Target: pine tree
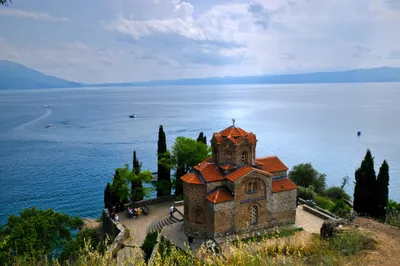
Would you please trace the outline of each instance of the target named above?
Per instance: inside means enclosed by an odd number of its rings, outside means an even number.
[[[171,190],[172,186],[171,181],[171,176],[170,169],[164,164],[162,164],[159,162],[167,156],[167,151],[166,136],[162,125],[159,126],[158,139],[158,145],[157,154],[158,160],[157,169],[158,167],[157,173],[158,177],[157,188],[157,197],[171,195]]]
[[[374,212],[375,206],[375,197],[374,193],[376,182],[376,177],[374,167],[374,160],[372,156],[371,151],[368,149],[364,159],[361,164],[360,168],[357,169],[355,173],[355,180],[356,180],[354,192],[354,203],[353,207],[355,211],[361,215],[371,216]]]
[[[201,131],[197,139],[198,142],[201,142],[207,145],[207,139],[206,135],[202,132]]]
[[[375,215],[373,215],[377,218],[385,218],[386,216],[386,208],[388,204],[389,188],[389,167],[386,161],[387,160],[384,160],[380,168],[377,179],[377,184],[376,189],[377,193],[376,202],[376,208]]]
[[[143,200],[144,196],[144,194],[142,180],[138,178],[134,178],[136,179],[132,179],[131,184],[131,197],[133,202]],[[133,168],[132,173],[134,176],[138,176],[140,174],[141,170],[141,164],[138,159],[136,155],[136,151],[134,149],[133,154]]]

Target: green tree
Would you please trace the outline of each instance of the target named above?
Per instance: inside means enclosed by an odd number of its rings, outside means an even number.
[[[202,132],[201,131],[197,139],[198,142],[201,142],[207,145],[207,139],[206,135]]]
[[[167,153],[166,157],[162,159],[160,163],[166,165],[175,171],[174,178],[175,176],[175,195],[182,195],[183,189],[182,182],[180,178],[189,171],[192,167],[196,165],[208,157],[210,154],[211,149],[206,145],[202,142],[199,142],[191,138],[179,136],[176,139],[172,147],[172,151]]]
[[[389,190],[389,168],[388,163],[384,160],[380,168],[377,179],[377,184],[376,188],[377,192],[376,203],[375,217],[381,218],[385,218],[386,214],[386,208],[388,204]]]
[[[359,214],[369,216],[373,215],[376,204],[375,197],[376,199],[376,195],[374,195],[376,187],[376,177],[374,167],[374,158],[373,158],[370,150],[368,149],[360,167],[355,171],[355,181],[353,209]]]
[[[126,163],[124,168],[117,168],[115,177],[114,175],[113,183],[111,187],[111,190],[113,194],[118,196],[119,204],[127,203],[129,200],[134,201],[138,198],[142,198],[151,192],[151,189],[143,187],[140,189],[135,189],[137,188],[132,189],[132,182],[137,183],[150,183],[152,179],[152,172],[148,170],[142,171],[135,173],[135,171],[129,169],[129,165]]]
[[[326,175],[324,174],[319,173],[318,171],[314,169],[311,163],[303,163],[293,167],[293,168],[289,173],[289,178],[298,186],[306,188],[312,185],[314,188],[316,193],[318,194],[322,194],[325,192],[326,186]]]
[[[171,195],[172,184],[171,181],[171,171],[170,169],[167,165],[159,163],[165,159],[169,159],[163,157],[168,156],[167,151],[166,136],[162,125],[160,125],[158,135],[158,144],[157,155],[158,159],[157,168],[158,166],[157,174],[158,178],[157,185],[157,197]]]
[[[340,199],[350,200],[350,195],[349,195],[340,187],[339,187],[334,186],[327,189],[326,192],[327,197],[333,200],[342,200]]]
[[[139,178],[131,178],[131,198],[133,202],[143,200],[144,196],[143,187],[143,180]],[[136,155],[136,151],[134,149],[133,154],[133,166],[132,175],[139,176],[141,172],[141,169],[142,165],[139,161]]]
[[[102,253],[104,252],[107,246],[104,237],[99,228],[91,228],[89,229],[84,229],[77,233],[76,237],[67,242],[63,247],[63,251],[58,258],[60,262],[64,262],[68,261],[69,263],[73,264],[73,262],[77,260],[79,256],[87,255],[87,252],[94,251],[99,251]],[[88,249],[85,248],[88,247]]]
[[[7,223],[4,228],[0,228],[0,265],[11,265],[17,257],[27,257],[32,260],[41,260],[45,258],[50,259],[56,255],[56,252],[62,249],[63,245],[72,239],[71,231],[76,230],[82,226],[83,222],[80,218],[71,216],[57,212],[51,209],[45,210],[39,210],[34,207],[29,209],[25,209],[20,212],[19,216],[14,215],[10,215]]]
[[[109,182],[108,182],[104,191],[104,208],[108,208],[113,202],[111,190],[111,186]]]

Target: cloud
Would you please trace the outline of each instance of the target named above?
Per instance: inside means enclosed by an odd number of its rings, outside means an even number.
[[[388,58],[391,59],[400,59],[400,50],[398,50],[390,52]]]
[[[86,50],[90,49],[87,45],[79,41],[72,41],[74,42],[63,43],[59,46],[70,49],[75,49]]]
[[[315,0],[133,0],[85,0],[85,6],[90,6],[93,16],[67,6],[75,6],[78,0],[51,5],[39,1],[34,7],[43,14],[58,14],[71,20],[63,25],[47,23],[38,27],[29,20],[20,20],[14,29],[5,28],[1,36],[7,40],[7,48],[0,42],[0,57],[6,58],[18,54],[14,59],[49,74],[84,82],[109,82],[218,76],[252,75],[274,73],[322,71],[385,66],[400,66],[400,59],[397,53],[400,46],[400,36],[395,25],[400,24],[400,10],[396,7],[399,0],[337,0],[333,1]],[[24,10],[30,10],[33,4],[23,1],[18,4]],[[18,15],[23,17],[38,18],[32,15]],[[20,34],[15,36],[16,28]]]
[[[400,1],[398,0],[386,0],[386,4],[391,8],[395,9],[400,10]]]
[[[68,19],[60,17],[55,17],[45,13],[36,12],[20,10],[20,9],[7,8],[3,8],[1,9],[0,10],[0,16],[8,16],[20,18],[31,19],[50,22],[63,22],[68,21]]]
[[[266,28],[268,27],[269,17],[269,15],[265,7],[261,3],[257,2],[253,1],[255,2],[251,2],[248,7],[248,11],[253,15],[254,19],[254,23],[261,26],[261,27]]]

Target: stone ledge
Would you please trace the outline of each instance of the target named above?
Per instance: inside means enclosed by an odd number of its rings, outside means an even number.
[[[331,216],[327,214],[324,212],[322,212],[317,209],[310,207],[306,205],[303,205],[303,210],[308,212],[324,220],[328,220],[334,218],[332,219],[336,219],[336,217]]]

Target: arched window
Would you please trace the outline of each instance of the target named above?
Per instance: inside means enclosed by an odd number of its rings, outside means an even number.
[[[191,221],[195,223],[202,224],[206,223],[205,222],[205,214],[204,210],[200,207],[197,206],[192,209],[191,216]]]
[[[232,154],[231,153],[230,151],[226,151],[226,153],[225,154],[227,159],[230,159]]]
[[[258,223],[258,206],[256,205],[254,205],[250,207],[250,224],[253,225],[254,225]]]
[[[258,186],[257,181],[250,181],[247,185],[247,193],[253,193],[257,192]]]
[[[248,159],[247,152],[246,153],[245,151],[241,153],[241,163],[247,164],[248,163]]]

